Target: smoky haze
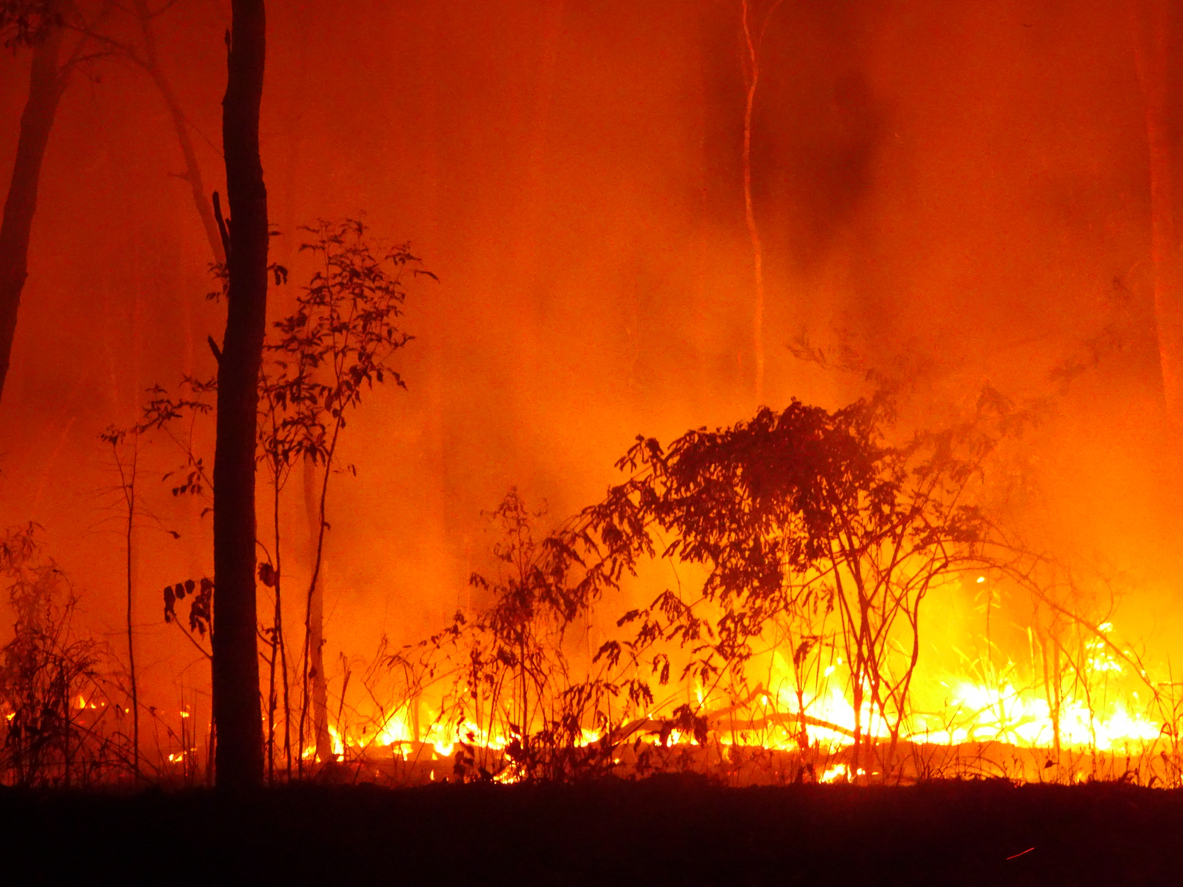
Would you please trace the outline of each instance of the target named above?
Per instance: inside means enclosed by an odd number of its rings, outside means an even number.
[[[558,521],[597,499],[618,476],[611,466],[639,432],[667,440],[691,427],[730,424],[754,412],[753,253],[744,221],[742,154],[744,71],[739,0],[357,2],[346,7],[292,0],[271,4],[262,150],[275,236],[271,256],[291,269],[290,283],[272,290],[271,314],[282,317],[309,274],[299,225],[361,214],[377,235],[410,247],[441,280],[410,282],[405,327],[416,338],[394,361],[408,388],[372,391],[345,432],[342,460],[357,466],[330,491],[327,572],[329,656],[370,654],[382,630],[403,642],[418,638],[472,600],[467,574],[489,567],[493,535],[482,515],[513,485]],[[1128,582],[1130,621],[1149,635],[1149,600],[1174,602],[1179,534],[1155,340],[1146,134],[1125,2],[908,4],[810,0],[780,4],[764,31],[752,125],[752,196],[765,259],[764,402],[780,408],[793,396],[833,408],[867,392],[865,368],[904,384],[904,421],[918,427],[949,420],[987,383],[1021,405],[1064,389],[1042,423],[1024,439],[1041,485],[1022,518],[1041,544]],[[209,300],[211,253],[187,189],[167,112],[149,79],[119,59],[101,59],[65,93],[49,146],[0,434],[0,509],[6,524],[38,521],[48,548],[77,586],[88,623],[120,644],[122,558],[112,466],[97,434],[110,423],[131,424],[149,386],[214,372],[206,335],[222,336],[223,307]],[[146,517],[137,533],[137,618],[147,646],[145,681],[159,706],[175,700],[175,674],[193,656],[160,615],[163,585],[210,572],[208,527],[156,482],[173,455],[146,446],[141,490],[171,538]],[[208,188],[221,190],[220,103],[225,81],[225,3],[181,1],[160,19],[160,54],[189,120]],[[10,169],[29,68],[26,54],[0,58],[0,169]],[[297,477],[284,523],[300,575],[307,532]],[[857,372],[830,371],[799,357],[803,342],[836,356],[845,348]],[[752,4],[758,23],[771,4]]]

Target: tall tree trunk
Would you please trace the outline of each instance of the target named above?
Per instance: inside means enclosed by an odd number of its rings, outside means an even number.
[[[216,780],[220,787],[243,788],[261,784],[263,776],[263,751],[256,630],[255,543],[255,456],[258,386],[266,317],[268,232],[267,200],[259,149],[259,118],[265,62],[265,0],[233,0],[227,88],[223,104],[223,136],[229,207],[227,325],[218,369],[217,428],[214,471],[214,559],[213,706],[217,725]]]
[[[1154,275],[1154,295],[1159,357],[1167,415],[1176,432],[1183,431],[1183,250],[1181,246],[1176,177],[1183,157],[1180,139],[1183,135],[1183,67],[1178,56],[1183,49],[1183,23],[1175,6],[1170,0],[1131,0],[1134,26],[1136,64],[1144,102],[1149,158],[1152,224],[1152,255]]]
[[[9,367],[20,300],[26,278],[31,227],[36,208],[42,162],[66,78],[57,65],[63,37],[62,28],[54,27],[32,51],[30,86],[27,100],[22,114],[15,161],[0,228],[0,392],[1,396]]]

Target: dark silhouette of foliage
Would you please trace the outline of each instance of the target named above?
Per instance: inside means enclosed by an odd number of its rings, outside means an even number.
[[[653,700],[644,682],[618,678],[618,663],[606,661],[586,672],[566,648],[585,629],[576,622],[615,581],[600,561],[584,557],[596,549],[593,539],[576,525],[566,525],[536,540],[533,524],[544,512],[531,512],[513,488],[487,517],[502,533],[492,552],[498,568],[493,577],[474,572],[469,583],[492,600],[471,618],[457,612],[452,624],[427,640],[381,656],[363,681],[373,696],[376,677],[394,671],[401,677],[402,693],[394,692],[412,710],[417,710],[417,697],[432,685],[448,687],[439,719],[448,735],[459,737],[452,776],[461,780],[567,781],[611,773],[617,746],[650,722],[643,711]],[[492,737],[504,738],[504,745],[488,743]],[[417,717],[414,732],[421,735]]]
[[[270,430],[262,443],[268,458],[279,467],[290,469],[301,456],[321,465],[332,458],[336,436],[345,425],[348,410],[359,405],[364,391],[389,380],[405,389],[401,376],[388,365],[392,355],[412,338],[398,326],[406,296],[402,272],[434,278],[404,244],[382,251],[367,234],[368,228],[360,220],[348,219],[338,222],[322,222],[301,229],[313,236],[299,248],[313,255],[318,267],[297,300],[297,311],[273,325],[277,333],[264,345],[268,356],[260,386]]]
[[[18,47],[35,45],[46,39],[50,30],[61,27],[63,23],[62,4],[56,0],[10,0],[0,4],[0,39],[6,48],[13,49]]]
[[[198,582],[190,578],[171,586],[166,586],[163,593],[164,601],[164,622],[169,623],[176,622],[180,628],[188,633],[191,639],[201,652],[210,655],[193,637],[194,634],[204,638],[210,631],[212,622],[212,608],[213,580],[203,576]],[[178,602],[184,601],[189,595],[189,612],[187,618],[187,629],[181,622],[176,610]]]
[[[505,752],[518,777],[526,779],[558,778],[577,762],[563,759],[560,752],[574,750],[583,733],[581,712],[564,705],[572,684],[571,669],[562,648],[571,621],[590,603],[579,587],[568,585],[574,551],[556,534],[535,543],[530,521],[542,515],[530,513],[514,488],[488,517],[499,525],[504,537],[492,550],[498,562],[498,575],[492,579],[473,573],[470,584],[492,595],[494,603],[474,622],[466,678],[475,692],[483,691],[488,709],[510,740]]]
[[[832,412],[794,401],[780,414],[764,407],[753,419],[718,431],[694,430],[665,446],[642,436],[617,465],[632,476],[584,515],[615,567],[635,571],[640,558],[659,556],[704,568],[707,576],[696,596],[667,589],[647,609],[627,613],[620,622],[638,624],[628,650],[638,661],[644,651],[659,685],[671,679],[668,643],[691,653],[681,675],[711,689],[726,680],[738,697],[752,695],[744,666],[775,624],[786,626],[793,661],[798,668],[825,647],[841,651],[849,669],[848,692],[855,711],[855,743],[874,748],[868,721],[885,725],[891,741],[884,767],[889,767],[908,709],[910,683],[919,655],[919,616],[924,598],[941,582],[985,561],[982,546],[990,526],[966,495],[996,439],[970,424],[939,434],[922,434],[897,447],[884,440],[892,415],[888,399],[879,396]],[[840,627],[835,633],[820,626],[835,613]],[[620,645],[602,647],[600,656],[620,657]]]
[[[33,524],[9,530],[0,541],[0,572],[7,584],[8,601],[14,616],[13,639],[0,650],[0,732],[4,733],[0,753],[0,778],[21,785],[64,785],[89,781],[97,772],[108,781],[115,772],[133,771],[128,739],[122,732],[104,733],[88,715],[97,710],[101,716],[113,709],[122,713],[122,707],[107,704],[106,685],[107,650],[94,639],[76,637],[72,624],[78,598],[54,562],[42,556]]]

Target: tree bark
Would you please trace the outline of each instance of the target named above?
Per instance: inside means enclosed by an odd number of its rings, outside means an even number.
[[[1135,44],[1135,59],[1144,102],[1150,178],[1155,312],[1159,357],[1167,417],[1176,432],[1183,430],[1183,252],[1181,248],[1176,175],[1183,158],[1180,140],[1183,135],[1183,65],[1179,61],[1183,32],[1180,16],[1168,0],[1132,0]]]
[[[259,149],[259,119],[265,62],[265,0],[233,0],[227,88],[223,104],[223,135],[229,209],[227,325],[219,362],[214,477],[214,559],[213,706],[217,726],[216,785],[238,790],[262,784],[264,768],[256,629],[255,544],[255,456],[258,386],[266,317],[268,232],[267,200]]]
[[[21,118],[15,162],[0,227],[0,397],[3,390],[10,362],[20,300],[26,278],[31,229],[36,207],[42,162],[66,79],[57,65],[63,38],[62,28],[54,27],[32,51],[29,94]]]

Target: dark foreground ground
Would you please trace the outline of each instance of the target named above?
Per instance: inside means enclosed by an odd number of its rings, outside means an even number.
[[[838,785],[732,789],[693,779],[659,778],[643,782],[612,782],[575,786],[433,786],[411,789],[298,785],[233,799],[208,791],[110,796],[0,790],[0,884],[318,884],[363,887],[386,884],[597,884],[718,884],[1183,885],[1183,794],[1114,784],[1015,787],[1005,782],[944,782],[905,788],[863,788]]]

